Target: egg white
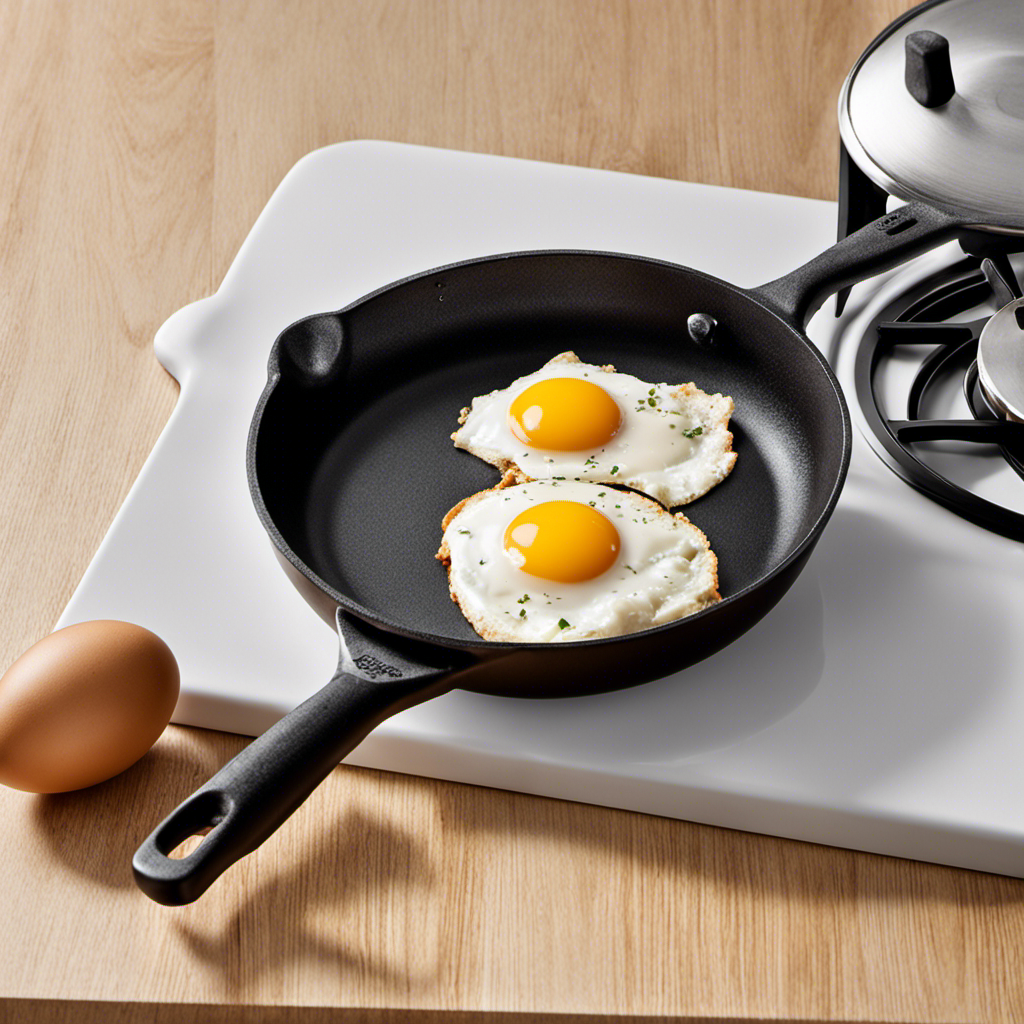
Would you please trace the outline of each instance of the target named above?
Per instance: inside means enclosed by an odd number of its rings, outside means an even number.
[[[461,411],[460,428],[451,436],[456,445],[504,471],[514,469],[522,479],[567,479],[621,484],[643,492],[669,508],[687,504],[711,489],[730,473],[736,460],[728,424],[735,405],[729,396],[707,394],[691,383],[676,385],[648,383],[609,367],[582,363],[573,352],[557,354],[539,370],[516,380],[508,387],[473,399],[471,406]],[[614,398],[622,411],[622,426],[603,448],[570,452],[532,448],[517,438],[508,423],[508,408],[519,394],[538,381],[558,377],[583,378],[600,386]]]
[[[642,495],[602,485],[572,481],[533,481],[517,484],[509,473],[497,487],[471,496],[451,510],[443,522],[444,534],[437,557],[448,567],[450,594],[474,629],[487,640],[518,642],[562,642],[628,634],[681,618],[721,600],[717,588],[717,559],[704,534],[681,513],[672,514]],[[608,517],[619,533],[620,547],[616,562],[599,577],[580,583],[559,583],[528,574],[513,565],[504,548],[504,533],[510,521],[532,505],[555,500],[577,501],[591,505]]]

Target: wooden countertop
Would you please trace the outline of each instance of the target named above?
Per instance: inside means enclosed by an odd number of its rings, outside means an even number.
[[[170,413],[178,390],[151,354],[154,331],[174,310],[213,291],[272,190],[295,161],[314,147],[351,138],[389,139],[819,197],[836,194],[836,96],[845,73],[876,32],[909,5],[905,0],[604,0],[162,2],[37,0],[0,5],[2,149],[0,460],[1,668],[52,627]],[[239,737],[171,727],[148,757],[119,778],[87,791],[48,798],[0,790],[3,929],[0,933],[0,1021],[535,1021],[725,1019],[993,1021],[1024,1020],[1024,882],[580,805],[354,768],[339,768],[291,822],[191,908],[158,908],[133,887],[129,857],[156,819],[244,745]]]

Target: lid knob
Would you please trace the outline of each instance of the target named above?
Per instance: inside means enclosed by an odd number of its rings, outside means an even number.
[[[905,81],[907,89],[916,101],[923,106],[930,108],[942,106],[954,96],[955,90],[950,61],[948,40],[940,34],[925,29],[908,34],[905,41]]]

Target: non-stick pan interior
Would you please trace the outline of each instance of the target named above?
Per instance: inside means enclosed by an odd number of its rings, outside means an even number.
[[[736,406],[732,424],[737,465],[728,479],[684,510],[707,535],[719,558],[720,590],[725,599],[764,578],[810,535],[835,490],[843,457],[843,412],[835,391],[818,358],[796,332],[733,286],[685,269],[643,259],[599,254],[551,253],[478,261],[414,279],[363,300],[347,310],[301,321],[282,336],[275,354],[282,376],[266,400],[255,447],[255,470],[266,511],[285,543],[329,588],[396,628],[449,641],[479,641],[448,595],[445,570],[434,558],[441,538],[440,519],[458,500],[498,482],[497,470],[451,444],[460,410],[476,396],[503,387],[569,348],[587,362],[608,363],[650,382],[694,382],[706,391],[732,395]],[[686,318],[697,311],[714,315],[719,325],[712,344],[698,344],[688,337]]]

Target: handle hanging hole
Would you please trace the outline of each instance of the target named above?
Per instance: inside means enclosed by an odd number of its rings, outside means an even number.
[[[178,860],[186,858],[194,852],[202,843],[207,835],[213,830],[214,826],[209,826],[189,836],[182,841],[172,850],[167,855],[168,859]]]

